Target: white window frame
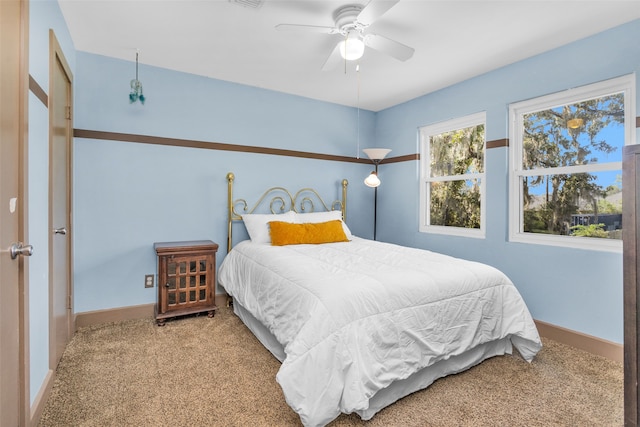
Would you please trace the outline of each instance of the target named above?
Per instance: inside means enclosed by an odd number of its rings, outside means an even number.
[[[632,74],[528,100],[514,103],[509,106],[510,128],[509,136],[510,140],[509,199],[509,241],[516,242],[615,252],[622,252],[622,240],[527,233],[523,231],[522,187],[520,183],[523,177],[545,174],[551,175],[568,173],[595,172],[606,170],[622,170],[622,162],[607,162],[575,166],[544,169],[542,174],[541,169],[522,170],[523,115],[617,93],[623,93],[625,106],[624,128],[625,136],[624,146],[635,143],[635,75]]]
[[[418,128],[418,135],[420,146],[420,218],[419,232],[478,238],[485,238],[486,208],[486,111],[473,114]],[[483,158],[482,173],[456,175],[454,180],[480,179],[480,229],[449,226],[430,225],[430,187],[429,183],[439,181],[450,181],[452,177],[430,177],[430,149],[429,144],[430,136],[484,124],[485,134],[485,140],[483,146]]]

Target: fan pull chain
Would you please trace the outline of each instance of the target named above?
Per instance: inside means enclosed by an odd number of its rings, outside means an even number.
[[[348,63],[346,56],[348,55],[343,55],[344,57],[344,73],[346,76],[347,72],[347,61]],[[348,40],[348,33],[346,33],[345,36],[345,41],[344,39],[345,44],[344,48],[346,52],[347,47],[346,44]]]
[[[359,61],[356,67],[357,90],[357,146],[356,159],[360,159],[359,152],[360,154],[360,73],[359,75],[360,70],[360,66]]]

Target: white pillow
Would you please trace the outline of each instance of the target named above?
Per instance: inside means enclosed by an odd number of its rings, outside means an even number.
[[[253,243],[271,243],[269,224],[270,221],[278,221],[294,223],[295,217],[295,212],[291,211],[280,214],[248,214],[242,215],[242,218],[250,238]]]
[[[302,213],[295,213],[295,219],[293,222],[298,224],[309,223],[318,223],[325,222],[333,220],[341,220],[344,232],[348,240],[352,240],[352,235],[348,227],[344,221],[342,221],[342,211],[338,210],[333,210],[331,211],[320,212]]]

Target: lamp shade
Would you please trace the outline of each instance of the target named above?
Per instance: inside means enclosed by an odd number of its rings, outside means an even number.
[[[388,153],[392,151],[391,149],[379,148],[370,148],[366,149],[363,149],[363,152],[372,160],[381,160],[385,158]]]
[[[347,60],[355,60],[359,59],[363,56],[365,47],[363,40],[359,38],[357,34],[352,32],[348,34],[346,38],[339,43],[339,50],[342,57]]]
[[[375,171],[372,171],[370,175],[364,180],[365,185],[369,187],[375,188],[379,186],[381,182],[377,175]]]

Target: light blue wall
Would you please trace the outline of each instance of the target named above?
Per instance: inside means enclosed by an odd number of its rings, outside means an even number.
[[[310,186],[339,199],[340,182],[344,177],[350,181],[348,223],[354,234],[371,238],[373,193],[361,183],[372,166],[355,163],[193,148],[184,148],[76,138],[74,148],[74,260],[75,311],[82,312],[151,303],[156,299],[156,289],[144,289],[144,276],[157,271],[153,242],[210,239],[220,244],[217,261],[221,261],[226,251],[226,173],[232,171],[236,176],[236,196],[255,200],[264,189],[286,183],[291,190]],[[139,75],[147,100],[144,106],[128,103],[129,82],[135,70],[134,63],[86,53],[77,52],[75,128],[147,135],[309,152],[353,157],[356,150],[357,111],[351,108],[144,65],[140,65]],[[361,141],[374,141],[374,112],[360,111]]]
[[[560,248],[549,246],[508,243],[508,147],[488,149],[486,170],[487,192],[487,226],[485,239],[477,239],[427,234],[418,232],[419,200],[419,162],[382,164],[380,174],[384,184],[379,189],[379,222],[378,235],[381,240],[434,250],[495,265],[509,275],[520,291],[536,319],[619,343],[623,341],[622,280],[622,255],[614,253]],[[640,71],[640,19],[628,24],[416,99],[378,113],[376,123],[376,145],[392,148],[394,155],[412,154],[418,152],[417,132],[419,127],[481,111],[487,111],[487,141],[508,138],[508,108],[511,103]]]
[[[28,210],[28,242],[34,246],[34,254],[28,259],[29,295],[29,354],[30,368],[29,376],[31,404],[41,390],[49,369],[49,254],[48,193],[49,153],[48,108],[31,92],[28,101]],[[48,95],[49,89],[49,32],[52,28],[73,74],[75,67],[75,50],[57,2],[53,0],[39,0],[29,2],[29,74]]]

